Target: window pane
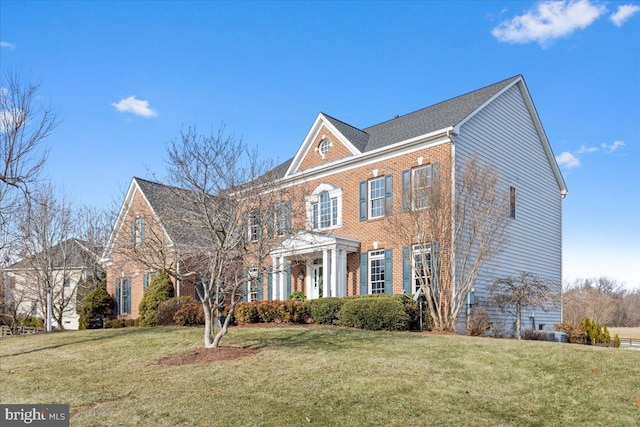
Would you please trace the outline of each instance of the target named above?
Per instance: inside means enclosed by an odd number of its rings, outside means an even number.
[[[370,216],[371,218],[382,217],[384,214],[385,189],[385,185],[384,176],[370,181],[369,184],[370,185],[369,190]]]
[[[373,251],[369,253],[370,288],[372,294],[384,293],[385,269],[384,250],[377,251]]]
[[[320,194],[320,228],[325,228],[330,226],[331,216],[331,208],[329,196],[328,192],[325,191]]]
[[[432,184],[432,169],[431,165],[428,165],[413,169],[412,186],[414,203],[413,204],[414,208],[418,209],[423,208],[428,206],[428,199]]]
[[[337,198],[332,198],[331,201],[332,221],[332,225],[334,225],[334,226],[338,224],[338,207]]]

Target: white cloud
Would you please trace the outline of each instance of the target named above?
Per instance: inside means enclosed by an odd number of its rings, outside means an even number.
[[[619,6],[617,12],[611,15],[610,19],[616,27],[621,27],[624,23],[636,13],[640,10],[640,6],[631,4]]]
[[[504,21],[492,30],[492,35],[502,42],[519,43],[537,42],[544,45],[555,39],[570,35],[576,31],[587,27],[607,11],[605,6],[592,3],[588,0],[564,0],[562,1],[543,1],[538,3],[524,14],[515,17],[508,21]]]
[[[591,153],[595,152],[599,150],[598,147],[586,147],[585,145],[581,145],[581,146],[579,150],[575,152],[575,154],[580,155],[580,154]]]
[[[567,169],[571,169],[580,166],[580,160],[573,154],[569,152],[564,152],[557,156],[556,155],[556,160],[559,166],[564,167]]]
[[[130,97],[123,99],[116,103],[110,103],[120,112],[127,112],[148,118],[156,116],[158,113],[154,110],[149,107],[149,102],[145,100],[139,100],[134,96],[130,96]]]
[[[601,146],[607,153],[611,153],[619,149],[620,148],[625,146],[625,143],[622,141],[615,141],[611,144],[607,144],[605,143],[601,144]]]
[[[4,48],[8,49],[13,50],[16,48],[16,45],[13,43],[2,41],[0,41],[0,48]]]

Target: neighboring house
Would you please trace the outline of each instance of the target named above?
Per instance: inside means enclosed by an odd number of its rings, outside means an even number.
[[[52,247],[48,252],[46,258],[40,253],[30,258],[23,259],[11,265],[3,270],[6,292],[9,299],[14,299],[19,305],[18,311],[23,314],[37,317],[46,318],[47,302],[47,292],[45,282],[49,281],[51,285],[53,312],[62,316],[52,316],[52,326],[56,329],[66,329],[77,330],[79,315],[77,311],[81,298],[86,293],[77,287],[85,283],[89,277],[96,273],[96,261],[102,249],[91,248],[88,243],[78,239],[73,238],[64,241]],[[57,322],[56,317],[62,318],[62,326]]]
[[[403,192],[429,187],[442,174],[449,174],[444,182],[453,182],[463,163],[472,157],[495,164],[505,184],[504,191],[511,195],[508,228],[510,243],[480,274],[475,291],[476,303],[481,305],[487,301],[486,285],[498,277],[505,277],[521,271],[528,271],[559,285],[561,281],[562,226],[561,205],[567,189],[523,78],[519,75],[486,87],[370,127],[360,129],[322,113],[318,115],[294,157],[276,168],[282,187],[305,189],[306,218],[290,218],[302,230],[275,247],[271,253],[272,271],[263,282],[255,281],[245,296],[245,300],[283,300],[297,290],[312,298],[378,293],[414,293],[416,280],[407,258],[411,256],[411,247],[398,241],[384,218],[389,215],[404,215]],[[125,224],[131,224],[127,238],[135,240],[145,216],[149,214],[161,225],[163,220],[155,193],[170,193],[170,187],[134,178],[104,257],[113,267],[117,252],[118,235],[123,233]],[[127,311],[120,314],[135,317],[142,294],[144,268],[132,265],[124,269],[107,268],[110,292],[127,295]],[[561,308],[552,311],[523,314],[525,327],[550,327],[561,320]],[[418,209],[430,203],[426,197],[413,200],[409,209]],[[168,240],[175,241],[178,230],[163,230]],[[163,198],[165,211],[170,197]],[[526,322],[527,315],[534,324]]]

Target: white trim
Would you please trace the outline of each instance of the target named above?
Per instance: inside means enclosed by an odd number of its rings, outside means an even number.
[[[357,149],[322,113],[319,113],[311,128],[304,139],[292,162],[284,176],[286,177],[291,175],[298,170],[303,160],[311,148],[314,141],[318,136],[323,124],[354,156],[362,153]]]
[[[131,207],[136,191],[139,192],[149,209],[155,220],[160,226],[163,233],[169,242],[169,246],[173,246],[173,242],[150,202],[142,190],[135,177],[134,177],[129,187],[126,197],[120,210],[108,241],[99,263],[108,263],[112,261],[112,252],[115,241],[119,236],[122,227]]]
[[[519,76],[510,83],[485,102],[453,127],[453,133],[459,134],[463,125],[496,99],[517,84],[523,100],[528,110],[537,133],[540,139],[558,185],[560,193],[563,198],[568,194],[566,184],[559,168],[549,141],[547,137],[536,109],[523,77]]]

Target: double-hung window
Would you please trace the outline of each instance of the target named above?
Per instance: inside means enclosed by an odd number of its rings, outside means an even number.
[[[368,219],[380,218],[386,216],[391,215],[392,207],[392,175],[385,175],[380,177],[376,177],[367,181],[360,182],[360,220],[364,221]]]
[[[419,166],[406,170],[402,171],[402,188],[403,192],[402,203],[402,211],[425,209],[423,208],[430,208],[435,206],[435,199],[439,193],[439,172],[440,166],[438,162],[428,164]]]
[[[138,217],[131,221],[131,234],[134,245],[139,245],[144,243],[145,229],[145,217]]]
[[[374,218],[383,217],[385,212],[385,177],[381,177],[375,179],[369,180],[369,218]]]
[[[369,290],[371,294],[385,293],[385,250],[376,250],[369,252]]]
[[[248,236],[250,241],[258,241],[260,238],[260,233],[261,229],[260,218],[256,210],[249,213]]]
[[[413,293],[417,292],[423,284],[429,286],[431,282],[432,267],[431,254],[431,249],[430,245],[413,245]]]
[[[515,187],[511,186],[510,185],[509,191],[510,189],[509,196],[509,217],[515,219],[516,217],[516,200],[517,192]]]
[[[116,311],[118,315],[127,315],[131,313],[131,292],[130,279],[131,278],[127,277],[116,279]]]
[[[249,274],[247,286],[247,302],[258,301],[258,288],[260,285],[259,281],[258,268],[249,268]]]

